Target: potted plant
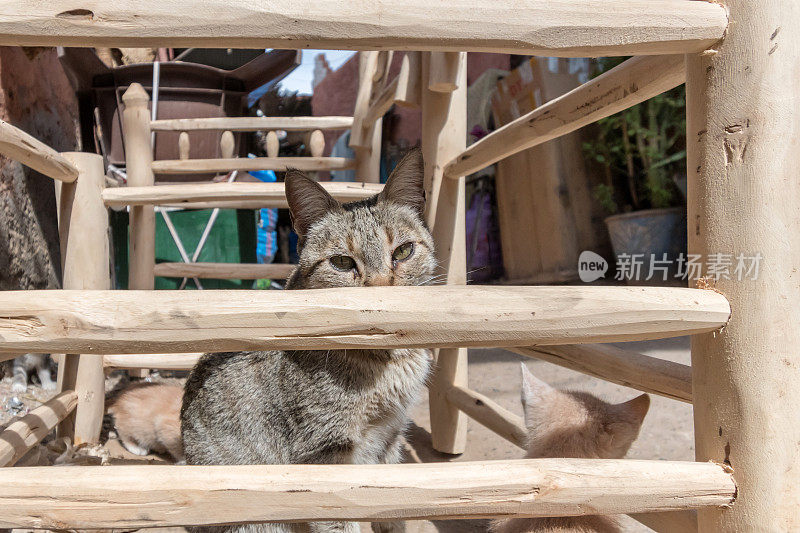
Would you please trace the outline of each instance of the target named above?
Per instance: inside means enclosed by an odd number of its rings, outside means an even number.
[[[685,197],[686,163],[685,138],[686,126],[684,85],[681,86],[598,122],[597,133],[594,139],[584,143],[583,148],[586,156],[599,165],[603,173],[603,183],[594,187],[593,196],[609,216],[605,220],[617,262],[635,257],[641,263],[639,281],[622,275],[628,282],[645,281],[650,274],[651,260],[661,261],[665,253],[673,265],[668,277],[673,278],[675,260],[686,248],[686,216]],[[597,75],[622,62],[626,58],[604,58],[597,61]],[[651,282],[664,284],[664,275],[659,271],[653,273]]]

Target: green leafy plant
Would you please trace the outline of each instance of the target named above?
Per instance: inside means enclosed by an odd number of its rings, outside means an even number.
[[[680,205],[683,198],[673,178],[685,174],[685,133],[686,129],[685,108],[685,88],[681,86],[598,122],[596,138],[583,143],[584,155],[601,166],[604,172],[604,183],[596,186],[593,191],[596,201],[610,214],[641,209],[671,207]],[[625,58],[603,58],[597,61],[596,76],[620,64]]]

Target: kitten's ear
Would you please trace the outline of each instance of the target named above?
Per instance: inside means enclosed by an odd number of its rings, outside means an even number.
[[[646,393],[629,401],[619,404],[613,405],[607,415],[606,430],[603,436],[606,442],[601,442],[604,451],[599,455],[603,458],[623,458],[639,434],[641,427],[650,405],[650,397]]]
[[[644,420],[644,419],[648,412],[650,405],[650,398],[648,394],[643,394],[633,399],[628,401],[614,406],[615,410],[621,415],[623,415],[634,424],[640,427]]]
[[[421,217],[424,212],[425,201],[424,182],[424,166],[421,148],[414,148],[407,153],[397,165],[389,177],[382,191],[379,195],[379,201],[391,202],[412,207]]]
[[[305,237],[310,226],[319,220],[327,213],[338,208],[339,204],[324,188],[301,172],[295,169],[288,169],[285,178],[285,191],[293,225],[295,231],[301,238]]]
[[[548,405],[553,393],[558,392],[553,387],[535,377],[528,369],[524,363],[521,363],[521,375],[522,379],[521,398],[525,418],[526,426],[531,427],[537,425],[540,421],[541,414],[547,411]]]

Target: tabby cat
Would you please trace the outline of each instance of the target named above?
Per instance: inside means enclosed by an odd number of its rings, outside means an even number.
[[[374,350],[361,349],[318,351],[260,351],[203,355],[187,380],[181,416],[185,455],[188,464],[216,465],[310,463],[398,463],[401,459],[403,434],[407,425],[409,408],[421,397],[431,363],[429,351],[417,349]],[[430,282],[436,264],[432,238],[422,219],[424,204],[422,153],[414,149],[397,166],[380,194],[362,201],[339,204],[321,186],[298,171],[288,171],[285,179],[286,195],[301,248],[299,264],[287,282],[287,289],[404,285],[418,285]],[[359,532],[356,522],[242,525],[216,529],[259,532],[322,531]],[[372,525],[379,531],[403,531],[402,522]]]

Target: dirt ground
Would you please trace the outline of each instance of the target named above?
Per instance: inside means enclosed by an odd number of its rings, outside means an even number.
[[[524,361],[536,376],[559,388],[591,392],[608,401],[618,402],[630,399],[636,395],[635,391],[544,362],[525,358],[501,349],[472,349],[469,354],[470,368],[470,387],[490,397],[502,406],[521,415],[519,362]],[[694,455],[692,409],[690,405],[653,395],[651,408],[638,439],[627,457],[637,459],[692,460]],[[456,457],[434,452],[430,445],[430,425],[426,400],[414,409],[412,426],[408,436],[407,461],[420,460],[426,462],[521,458],[524,452],[474,421],[469,422],[467,451],[462,455]],[[678,338],[646,342],[619,344],[619,346],[677,362],[689,364],[689,338]],[[408,522],[408,533],[430,533],[481,532],[486,531],[487,522],[482,520],[462,521]],[[112,464],[149,463],[154,464],[166,462],[161,457],[136,457],[123,450],[118,442],[112,439],[107,442],[105,448]],[[0,426],[11,417],[5,405],[11,396],[9,377],[0,382]],[[35,387],[31,387],[28,393],[19,396],[29,410],[50,395]],[[623,517],[625,532],[651,531],[632,519]],[[365,523],[362,532],[371,531]]]

